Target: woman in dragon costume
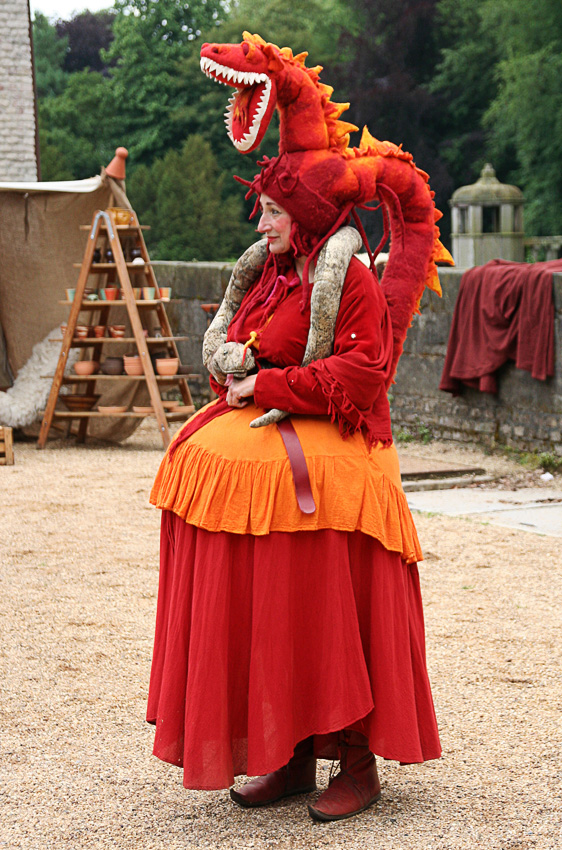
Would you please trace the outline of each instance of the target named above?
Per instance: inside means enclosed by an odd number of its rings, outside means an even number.
[[[304,59],[246,32],[241,45],[205,44],[200,64],[207,75],[236,89],[225,116],[232,143],[244,154],[259,146],[275,107],[280,113],[279,157],[262,162],[247,194],[257,193],[262,238],[236,264],[225,298],[204,339],[204,358],[218,397],[184,425],[164,458],[152,492],[152,503],[163,509],[159,601],[147,718],[156,725],[154,754],[182,768],[186,789],[227,788],[240,773],[258,777],[230,792],[236,803],[250,808],[316,789],[316,757],[340,759],[340,771],[308,810],[315,820],[337,820],[361,812],[381,796],[374,754],[410,764],[440,757],[440,747],[425,659],[423,618],[417,566],[422,554],[401,484],[387,397],[410,321],[426,285],[438,290],[436,260],[451,261],[438,239],[437,217],[427,177],[403,150],[364,131],[359,148],[349,148],[349,131],[356,128],[339,119],[347,105],[331,102],[331,89],[319,82],[319,68],[306,68]],[[374,201],[382,210],[386,230],[380,249],[392,233],[390,256],[383,281],[353,256],[365,237],[356,210]]]

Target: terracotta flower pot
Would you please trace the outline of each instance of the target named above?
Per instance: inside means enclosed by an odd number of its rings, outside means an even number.
[[[130,357],[124,356],[124,365],[126,374],[130,376],[136,376],[143,375],[144,373],[142,362],[140,356],[134,356]]]
[[[118,295],[119,291],[117,287],[109,287],[100,291],[100,293],[102,300],[110,301],[117,300]]]
[[[108,327],[110,337],[115,338],[123,338],[125,335],[125,325],[112,325]]]
[[[179,362],[179,358],[162,358],[156,360],[156,369],[158,374],[162,376],[172,376],[176,374],[178,370]]]
[[[77,375],[85,376],[95,374],[99,369],[99,363],[95,361],[91,360],[84,360],[82,361],[77,361],[74,365],[74,370]]]

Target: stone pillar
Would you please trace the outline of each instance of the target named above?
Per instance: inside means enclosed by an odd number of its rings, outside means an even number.
[[[481,265],[496,258],[523,263],[525,256],[523,222],[523,195],[517,187],[501,183],[496,177],[493,167],[488,163],[483,169],[479,179],[473,184],[456,189],[450,201],[452,216],[452,253],[458,268],[469,268],[476,265]]]

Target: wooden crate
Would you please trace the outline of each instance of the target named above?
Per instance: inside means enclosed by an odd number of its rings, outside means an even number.
[[[14,464],[13,444],[12,433],[12,428],[4,426],[0,426],[0,465],[10,465]]]

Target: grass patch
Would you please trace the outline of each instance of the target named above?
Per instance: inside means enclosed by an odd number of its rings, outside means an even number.
[[[394,433],[394,440],[398,443],[403,443],[420,442],[425,445],[431,442],[434,438],[433,434],[429,428],[423,423],[418,421],[415,425],[410,428],[399,428]]]
[[[553,474],[562,472],[562,457],[551,452],[531,452],[523,451],[507,446],[503,446],[495,445],[494,451],[505,456],[530,470],[542,470]]]

